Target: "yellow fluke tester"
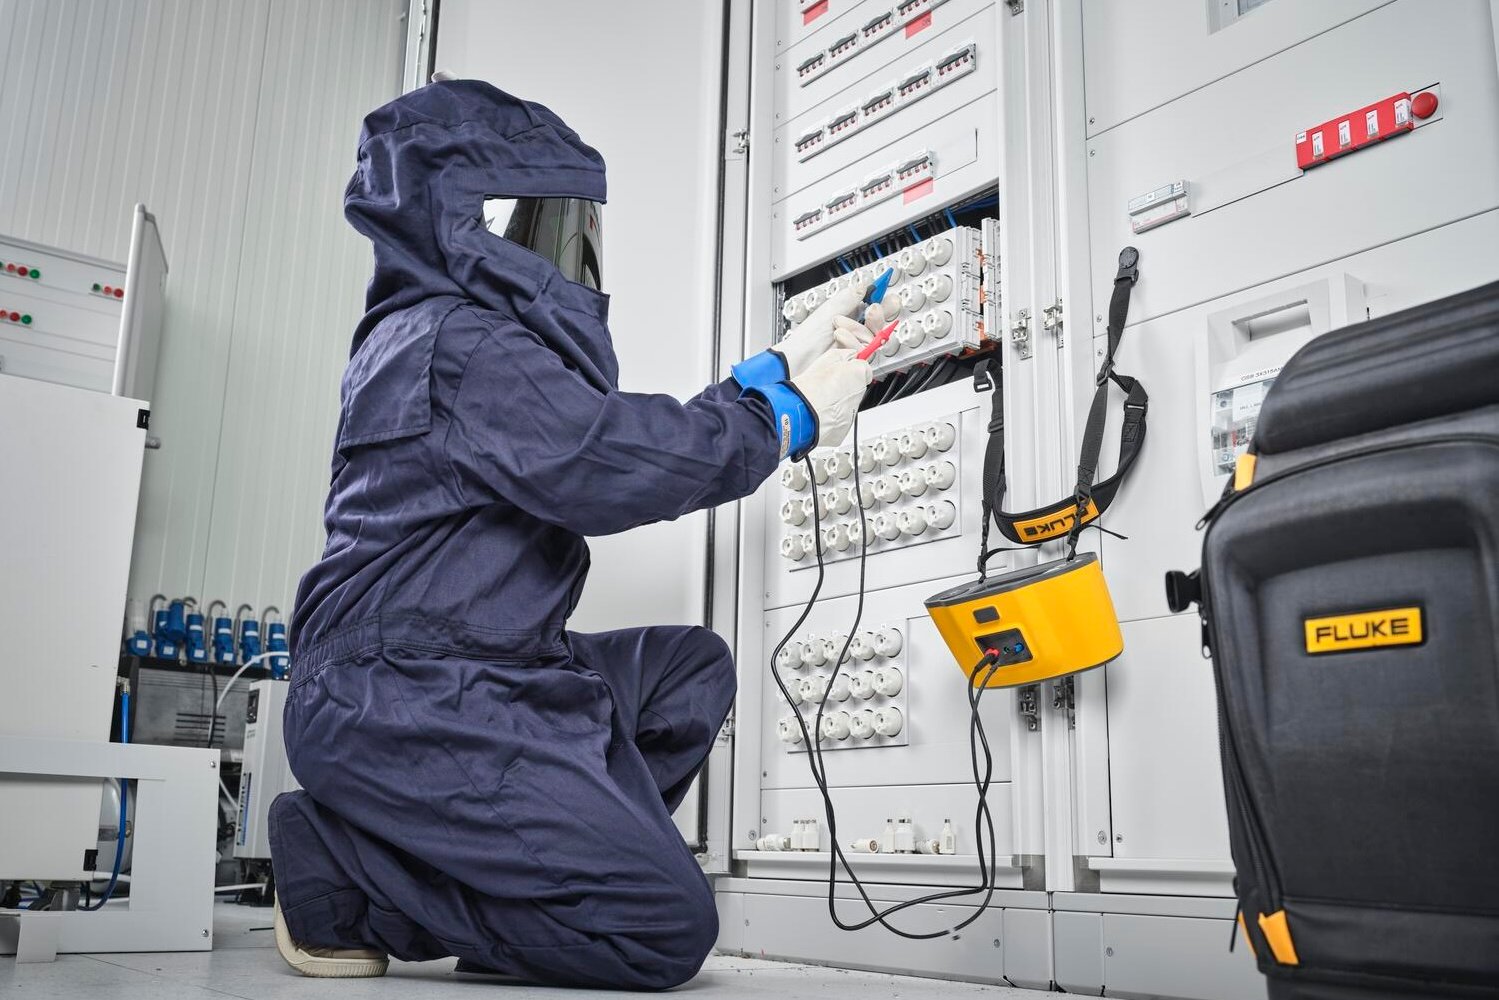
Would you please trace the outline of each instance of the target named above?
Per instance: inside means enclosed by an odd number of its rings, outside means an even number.
[[[925,606],[960,668],[971,677],[977,668],[989,669],[981,660],[990,649],[998,654],[997,666],[984,686],[1005,687],[1036,683],[1099,666],[1122,653],[1123,638],[1097,555],[1088,552],[1071,560],[1062,559],[963,584],[926,599]]]

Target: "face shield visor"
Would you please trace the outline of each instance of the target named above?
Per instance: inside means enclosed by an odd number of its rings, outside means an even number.
[[[602,291],[601,270],[602,246],[601,203],[575,198],[491,198],[485,200],[483,207],[485,225],[490,232],[528,249],[553,263],[567,279],[598,291]]]

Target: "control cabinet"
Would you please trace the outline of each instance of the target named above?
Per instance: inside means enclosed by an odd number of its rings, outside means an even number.
[[[1199,522],[1252,437],[1260,403],[1286,359],[1316,335],[1492,280],[1499,211],[1499,89],[1493,5],[1477,0],[1431,5],[1412,0],[1161,0],[1148,14],[1107,0],[775,1],[747,13],[748,36],[731,49],[731,75],[743,73],[745,164],[726,175],[744,186],[742,286],[727,297],[743,355],[764,348],[842,287],[894,271],[887,311],[902,324],[873,362],[875,380],[850,440],[788,465],[739,509],[732,550],[715,579],[737,597],[735,646],[742,672],[727,773],[710,769],[710,812],[725,817],[703,863],[717,874],[726,950],[1112,996],[1259,998],[1265,987],[1246,949],[1227,950],[1235,913],[1212,680],[1195,615],[1168,611],[1163,572],[1198,564]],[[974,577],[981,544],[986,459],[1004,442],[1007,510],[1022,510],[1071,495],[1090,403],[1107,349],[1106,324],[1121,248],[1136,247],[1141,269],[1114,362],[1149,390],[1148,441],[1116,500],[1079,547],[1099,554],[1124,637],[1124,653],[1104,668],[1054,682],[991,692],[979,707],[992,753],[987,801],[995,832],[994,896],[979,921],[988,951],[904,941],[877,927],[844,933],[827,920],[827,879],[835,847],[883,905],[978,881],[980,849],[965,679],[922,607],[924,598]],[[973,896],[908,908],[896,922],[910,931],[950,926],[984,901]],[[1111,389],[1099,480],[1115,472],[1121,393]],[[1061,556],[1061,542],[994,555],[991,573]],[[847,921],[869,916],[840,868],[837,911]],[[836,815],[836,836],[808,761],[817,759]]]

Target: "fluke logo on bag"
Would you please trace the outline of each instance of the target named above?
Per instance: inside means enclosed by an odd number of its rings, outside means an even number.
[[[1333,653],[1388,646],[1420,645],[1424,639],[1422,609],[1412,606],[1306,619],[1304,623],[1306,651],[1311,654]]]

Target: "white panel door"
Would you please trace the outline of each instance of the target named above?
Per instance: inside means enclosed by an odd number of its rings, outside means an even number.
[[[610,327],[620,362],[621,388],[690,397],[724,373],[713,370],[722,61],[722,5],[694,0],[660,0],[648,7],[569,0],[537,4],[443,0],[438,21],[435,66],[460,77],[483,79],[512,94],[548,106],[602,154],[608,167],[609,204],[605,210],[604,290],[611,295]],[[580,630],[595,630],[661,623],[697,623],[704,620],[706,517],[696,515],[590,541],[594,562],[590,582],[571,624]]]

